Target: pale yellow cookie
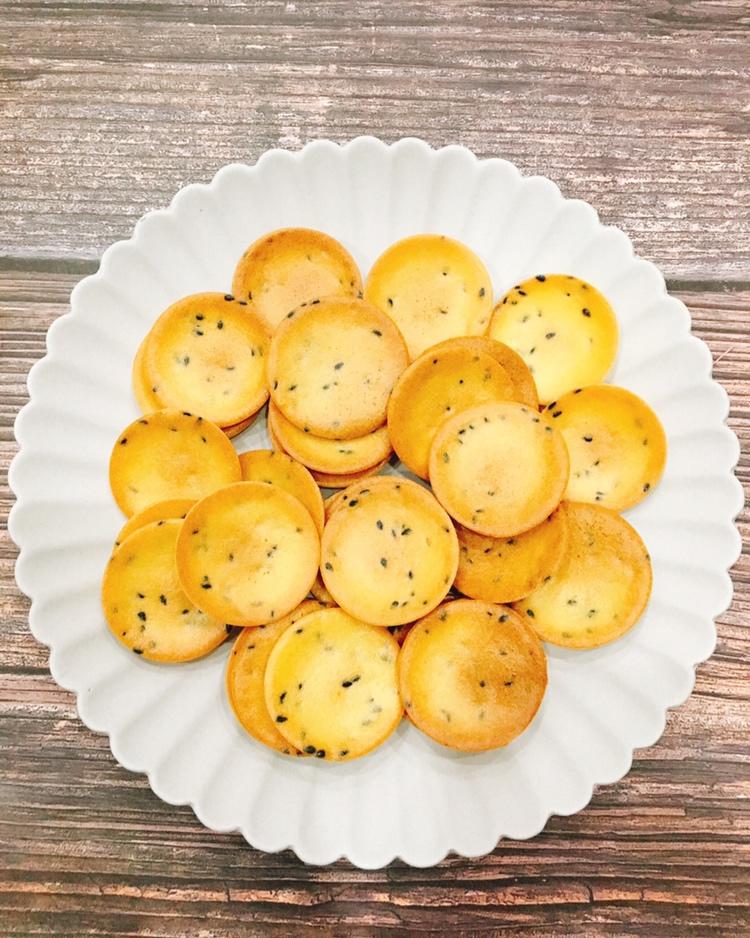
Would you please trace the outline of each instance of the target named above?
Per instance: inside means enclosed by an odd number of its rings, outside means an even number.
[[[251,736],[268,747],[287,754],[299,753],[278,731],[268,712],[265,701],[264,682],[267,661],[273,647],[284,631],[310,613],[323,607],[314,600],[304,600],[295,610],[276,622],[242,630],[236,640],[227,664],[226,686],[229,702],[238,721]]]
[[[487,403],[467,410],[444,423],[433,440],[430,458],[429,473],[433,491],[442,505],[455,520],[471,530],[494,537],[510,537],[540,524],[558,506],[567,485],[569,469],[567,452],[563,438],[542,415],[524,405],[513,402]]]
[[[229,630],[222,618],[214,618],[197,608],[185,594],[178,579],[175,560],[175,547],[183,521],[176,518],[149,523],[135,531],[114,551],[105,571],[102,588],[102,602],[108,625],[117,639],[134,653],[153,661],[172,663],[189,661],[207,654],[224,641]]]
[[[618,345],[618,328],[614,311],[604,296],[591,285],[575,277],[559,274],[546,274],[532,278],[514,287],[495,307],[489,329],[489,336],[506,344],[519,353],[529,367],[535,379],[540,401],[545,404],[576,388],[601,382],[609,371],[615,359]]]
[[[119,546],[130,534],[147,524],[172,519],[183,519],[194,503],[194,499],[177,498],[155,503],[146,508],[129,518],[118,534],[114,546]]]
[[[420,485],[397,476],[371,487],[365,484],[342,503],[342,509],[332,513],[325,527],[322,541],[321,574],[326,587],[340,606],[358,618],[377,625],[398,625],[411,621],[435,607],[446,596],[455,576],[458,559],[458,542],[452,523],[431,493]]]
[[[564,437],[571,460],[570,477],[565,497],[573,501],[597,503],[618,511],[632,507],[644,499],[660,480],[666,460],[667,442],[662,425],[653,410],[640,398],[625,389],[608,385],[595,385],[571,392],[548,406],[547,414]]]
[[[298,499],[309,512],[320,534],[323,530],[324,518],[323,500],[319,488],[307,469],[285,453],[271,450],[256,450],[239,454],[239,458],[244,481],[263,482],[278,486]]]
[[[406,637],[399,659],[399,684],[407,715],[418,728],[442,745],[467,752],[478,752],[505,746],[519,736],[532,721],[543,699],[547,682],[546,654],[533,632],[511,608],[470,600],[447,602],[413,626]]]
[[[249,247],[237,265],[233,279],[232,293],[239,299],[251,301],[255,309],[272,331],[292,309],[325,296],[361,296],[362,286],[360,273],[352,257],[340,243],[323,232],[302,228],[288,228],[274,231],[261,237]]]
[[[477,335],[485,333],[492,309],[492,284],[485,266],[473,251],[460,242],[442,235],[424,234],[405,238],[392,245],[377,259],[368,276],[365,287],[365,298],[391,317],[404,337],[412,360],[437,343],[454,336]]]
[[[555,574],[535,591],[514,605],[544,641],[572,648],[593,648],[620,637],[633,627],[645,609],[651,591],[652,573],[649,555],[639,535],[630,524],[613,511],[596,505],[568,502],[562,506],[567,516],[570,539],[566,555]]]
[[[274,403],[289,421],[301,429],[320,437],[335,439],[350,439],[370,433],[385,423],[387,401],[396,380],[408,363],[406,348],[398,330],[389,318],[373,306],[359,299],[330,298],[290,312],[277,329],[271,344],[268,360],[268,379]]]
[[[316,576],[319,563],[319,537],[311,515],[296,498],[276,486],[258,482],[241,482],[226,487],[199,501],[188,513],[177,546],[177,567],[184,590],[201,608],[231,624],[246,626],[264,624],[287,615],[306,597]]]
[[[562,505],[543,522],[527,531],[508,538],[495,538],[479,534],[457,524],[457,532],[460,548],[458,569],[454,586],[467,596],[487,602],[506,603],[525,597],[552,576],[559,566],[567,551],[568,539],[566,516]]]
[[[125,514],[130,516],[155,503],[174,498],[198,499],[223,486],[241,480],[241,469],[237,455],[224,433],[215,425],[201,417],[173,410],[162,410],[144,416],[130,424],[118,437],[110,457],[109,472],[110,485],[116,502]]]
[[[452,349],[447,341],[441,350],[431,349],[415,360],[402,374],[395,385],[388,404],[388,432],[392,445],[402,462],[414,473],[424,479],[428,478],[428,468],[430,448],[438,428],[450,417],[473,406],[490,401],[509,400],[514,398],[514,386],[506,370],[487,354],[457,345]]]
[[[362,756],[379,745],[394,731],[401,718],[402,706],[398,691],[396,667],[399,646],[386,630],[365,624],[340,609],[328,608],[309,614],[283,633],[272,650],[266,667],[265,684],[266,706],[277,729],[292,745],[306,754],[333,761],[349,760]]]
[[[258,411],[268,397],[265,370],[270,335],[265,324],[247,303],[241,304],[228,294],[200,293],[185,297],[170,306],[157,320],[150,333],[144,352],[143,369],[147,380],[164,406],[195,412],[221,426],[237,424]]]

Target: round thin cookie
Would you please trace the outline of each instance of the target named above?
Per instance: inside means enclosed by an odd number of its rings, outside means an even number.
[[[111,631],[119,641],[136,654],[153,661],[172,663],[189,661],[201,657],[216,648],[227,636],[229,629],[222,618],[215,618],[197,608],[185,594],[178,579],[175,558],[175,547],[183,521],[175,518],[160,522],[152,522],[134,532],[114,551],[105,571],[102,587],[102,600],[104,612]]]
[[[220,426],[237,424],[258,411],[268,397],[265,368],[270,336],[265,324],[245,302],[241,304],[228,294],[200,293],[183,297],[162,313],[152,329],[144,353],[144,375],[165,406],[196,412]]]
[[[360,273],[353,258],[339,242],[322,232],[303,228],[279,229],[258,239],[245,252],[235,270],[232,287],[234,295],[240,299],[252,301],[254,308],[272,331],[292,309],[325,296],[361,296],[362,286]]]
[[[593,648],[611,641],[625,634],[638,621],[646,606],[653,585],[650,559],[643,541],[633,527],[615,512],[597,505],[567,502],[561,507],[567,515],[570,539],[567,553],[555,574],[537,590],[515,605],[542,640],[572,648]]]
[[[156,388],[149,382],[145,372],[144,362],[146,346],[150,338],[150,332],[144,338],[139,346],[133,361],[131,377],[134,396],[139,407],[144,414],[162,409],[164,406],[156,394]]]
[[[547,667],[544,649],[532,630],[511,608],[470,600],[458,600],[443,604],[431,614],[413,625],[405,640],[399,659],[399,685],[407,715],[418,728],[440,744],[460,751],[477,752],[505,746],[520,735],[532,721],[543,699],[547,682]]]
[[[369,494],[371,489],[381,484],[392,486],[394,482],[394,476],[381,476],[364,480],[358,480],[327,498],[324,503],[326,523],[328,522],[334,513],[347,505],[349,501]],[[401,477],[396,477],[396,481],[401,481]]]
[[[253,424],[258,415],[259,411],[237,423],[227,426],[222,426],[221,428],[228,438],[232,439],[237,436]]]
[[[454,585],[461,593],[474,599],[496,603],[507,603],[526,596],[551,577],[559,566],[567,550],[568,538],[566,514],[559,508],[539,525],[523,533],[507,538],[494,538],[478,534],[458,524],[457,532],[460,548],[458,569]]]
[[[309,614],[280,637],[268,659],[265,678],[265,697],[267,709],[279,732],[294,746],[306,754],[333,761],[350,760],[364,755],[382,743],[394,730],[402,717],[402,706],[398,691],[396,665],[399,647],[387,630],[363,623],[341,609],[328,608]]]
[[[396,383],[388,403],[388,432],[394,449],[401,460],[412,472],[424,479],[428,477],[430,447],[438,429],[449,417],[483,402],[514,399],[514,386],[506,370],[486,353],[458,346],[452,348],[447,341],[442,350],[431,349],[419,357],[405,370]]]
[[[219,488],[241,480],[241,469],[236,452],[223,432],[215,425],[199,416],[172,410],[162,410],[147,415],[133,422],[120,434],[114,446],[109,462],[109,481],[114,498],[123,512],[130,516],[155,503],[174,498],[199,499]]]
[[[177,544],[177,568],[185,592],[206,611],[234,625],[250,626],[263,624],[287,615],[306,597],[316,576],[319,563],[319,538],[313,519],[298,499],[276,486],[258,482],[241,482],[224,488],[201,500],[188,513]]]
[[[460,347],[489,355],[506,370],[513,386],[512,399],[538,409],[539,403],[535,381],[527,365],[518,353],[503,343],[484,335],[480,336],[459,336],[439,343],[427,351],[440,352],[448,349]]]
[[[437,343],[455,336],[478,335],[485,332],[490,316],[492,304],[492,286],[489,274],[479,257],[464,244],[442,235],[424,234],[405,238],[392,245],[377,259],[368,276],[365,287],[365,298],[391,317],[404,337],[412,360]]]
[[[576,388],[602,381],[614,362],[618,345],[618,327],[614,312],[605,297],[591,285],[572,276],[557,274],[541,274],[514,287],[495,307],[489,327],[489,336],[506,344],[522,356],[534,376],[540,402],[547,403]]]
[[[658,482],[665,467],[667,444],[666,437],[658,417],[643,400],[625,389],[609,385],[594,385],[569,393],[549,405],[548,414],[565,439],[570,457],[570,477],[565,497],[573,501],[597,503],[617,511],[622,511],[642,501]]]
[[[458,559],[458,544],[455,530],[448,516],[430,492],[418,484],[396,476],[372,486],[364,484],[343,501],[341,510],[332,512],[324,530],[321,555],[321,574],[326,587],[339,605],[358,618],[374,624],[388,626],[406,623],[431,610],[446,596],[455,576]]]
[[[323,501],[319,488],[306,468],[283,452],[268,450],[257,450],[239,454],[243,480],[248,481],[263,482],[277,486],[297,498],[309,512],[318,530],[322,534],[324,519]]]
[[[132,533],[142,527],[153,522],[159,522],[171,519],[184,519],[187,513],[194,503],[194,499],[176,498],[178,499],[168,499],[151,505],[129,518],[119,532],[115,541],[115,546],[119,546]]]
[[[282,412],[271,401],[268,414],[269,426],[284,451],[308,468],[325,473],[345,475],[364,471],[388,458],[392,451],[388,429],[384,426],[357,438],[345,440],[326,439],[300,429],[286,419]]]
[[[268,378],[274,403],[289,421],[301,429],[324,438],[339,439],[361,437],[385,423],[387,401],[395,382],[409,361],[403,339],[391,320],[378,309],[362,300],[333,297],[290,312],[274,334],[268,357]]]
[[[296,609],[278,621],[253,628],[243,629],[236,639],[227,663],[226,686],[229,702],[238,721],[251,736],[272,749],[288,754],[298,752],[278,731],[268,712],[265,701],[264,680],[267,662],[272,649],[283,632],[311,612],[321,609],[321,605],[314,600],[304,600]]]
[[[358,473],[344,474],[331,474],[319,472],[315,470],[310,470],[311,474],[318,485],[324,488],[335,489],[343,489],[356,482],[376,476],[388,463],[388,459],[385,460],[368,469]]]
[[[336,605],[335,601],[326,588],[319,573],[311,587],[310,592],[315,599],[323,605],[328,606]]]
[[[515,401],[481,404],[446,421],[438,431],[432,444],[429,468],[430,481],[438,500],[454,519],[471,530],[494,537],[512,537],[541,523],[558,505],[566,488],[569,470],[567,450],[563,439],[544,416]]]

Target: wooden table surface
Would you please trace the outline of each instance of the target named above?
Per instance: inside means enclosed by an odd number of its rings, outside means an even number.
[[[631,236],[639,253],[659,265],[715,357],[715,374],[732,397],[730,423],[747,449],[750,442],[750,148],[748,144],[750,25],[747,2],[525,2],[334,0],[317,2],[0,0],[0,515],[4,523],[11,501],[5,472],[14,453],[13,418],[26,399],[25,373],[44,352],[45,330],[67,307],[70,289],[146,210],[163,206],[186,182],[207,180],[226,161],[253,161],[270,145],[295,148],[315,137],[343,140],[368,131],[389,140],[414,133],[434,144],[463,142],[481,156],[500,155],[558,182],[566,195],[585,199]],[[47,670],[47,652],[28,633],[28,602],[13,585],[14,548],[3,525],[0,545],[0,933],[11,935],[225,936],[295,934],[304,922],[330,934],[424,933],[671,936],[750,935],[748,690],[750,561],[746,553],[735,568],[736,600],[718,624],[718,650],[699,670],[691,700],[669,715],[665,735],[655,746],[638,752],[632,771],[618,784],[598,790],[588,808],[572,818],[555,818],[530,842],[505,842],[483,859],[450,858],[433,870],[412,869],[400,862],[378,872],[361,872],[344,862],[325,868],[306,867],[291,854],[267,855],[250,849],[238,835],[216,835],[202,828],[190,810],[160,803],[143,779],[117,766],[104,739],[79,723],[72,695],[56,687]],[[737,471],[745,485],[750,481],[750,463],[745,455]]]

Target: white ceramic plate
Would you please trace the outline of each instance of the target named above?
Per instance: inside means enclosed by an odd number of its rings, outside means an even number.
[[[192,185],[179,192],[167,210],[150,213],[137,224],[133,237],[106,250],[99,271],[73,290],[70,312],[49,328],[47,355],[29,373],[30,402],[18,416],[15,433],[21,448],[9,475],[17,498],[9,529],[21,552],[16,568],[17,584],[33,600],[29,623],[36,638],[50,647],[50,671],[60,685],[76,692],[81,718],[92,730],[108,734],[114,757],[129,770],[147,773],[154,792],[170,804],[190,803],[203,824],[215,830],[240,830],[251,844],[268,852],[290,847],[305,861],[324,865],[343,855],[362,868],[380,867],[396,857],[418,866],[435,864],[450,850],[470,857],[491,851],[501,837],[528,838],[540,831],[551,814],[571,815],[589,803],[594,785],[614,782],[628,772],[634,749],[655,743],[664,729],[665,711],[691,694],[695,665],[710,656],[716,639],[713,619],[729,605],[732,585],[727,571],[740,553],[740,539],[732,521],[742,505],[742,491],[733,474],[739,444],[727,427],[728,396],[712,379],[708,347],[690,334],[690,315],[682,303],[668,296],[659,270],[635,256],[625,233],[601,223],[588,203],[565,199],[551,180],[525,177],[503,160],[481,160],[457,145],[436,150],[413,138],[389,146],[364,136],[342,147],[320,140],[295,153],[272,149],[253,166],[227,165],[208,186]],[[660,416],[669,438],[669,458],[662,484],[627,517],[643,535],[654,562],[654,591],[646,614],[627,637],[590,653],[549,648],[549,686],[541,711],[528,731],[507,749],[471,757],[443,750],[405,723],[383,747],[360,761],[340,765],[281,757],[250,740],[235,722],[224,697],[223,672],[229,646],[196,663],[174,667],[153,665],[128,653],[109,633],[100,608],[100,577],[122,518],[109,493],[106,464],[117,433],[138,414],[130,389],[130,365],[139,342],[161,310],[185,293],[229,289],[234,265],[245,247],[264,231],[293,224],[320,228],[344,242],[366,273],[378,253],[399,237],[428,230],[464,240],[485,260],[497,294],[537,272],[567,272],[592,282],[614,305],[622,331],[619,358],[610,380],[643,396]],[[234,441],[239,450],[267,445],[263,420]]]

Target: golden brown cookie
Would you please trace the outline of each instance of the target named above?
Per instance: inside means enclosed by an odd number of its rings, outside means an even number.
[[[365,287],[365,298],[393,319],[406,341],[410,356],[413,360],[436,343],[455,336],[478,335],[486,331],[492,307],[492,286],[489,275],[482,261],[465,244],[442,235],[424,234],[405,238],[392,245],[377,259],[368,276]]]
[[[632,507],[644,499],[659,481],[665,465],[667,445],[665,433],[657,416],[643,400],[625,389],[608,385],[594,385],[568,393],[548,406],[547,414],[564,437],[571,460],[570,476],[566,496],[569,500],[595,503],[619,511]]]
[[[177,498],[179,499],[168,499],[151,505],[129,518],[118,534],[114,546],[119,546],[130,534],[142,527],[153,522],[164,521],[170,519],[178,519],[182,520],[195,502],[194,499]]]
[[[242,482],[226,487],[199,501],[188,513],[177,546],[177,568],[185,592],[207,612],[234,625],[250,626],[264,624],[287,615],[308,595],[319,566],[319,537],[312,517],[296,498],[276,486],[258,482]]]
[[[399,685],[407,714],[418,728],[442,745],[467,752],[483,751],[507,745],[524,731],[533,719],[542,701],[547,683],[546,655],[534,633],[511,608],[470,600],[447,602],[414,625],[405,640],[399,660]]]
[[[314,600],[304,600],[295,610],[276,622],[242,630],[236,640],[227,664],[226,685],[229,702],[238,721],[251,736],[268,747],[287,754],[299,753],[278,731],[268,712],[265,701],[264,682],[267,661],[273,647],[284,631],[310,613],[323,607]]]
[[[527,531],[507,538],[495,538],[479,534],[457,524],[457,533],[460,547],[459,562],[455,585],[464,595],[487,602],[502,603],[512,602],[526,596],[551,577],[564,558],[568,543],[567,522],[563,504],[543,522]]]
[[[371,487],[365,484],[344,501],[342,509],[332,513],[325,527],[322,541],[321,574],[326,587],[340,606],[359,619],[378,625],[398,625],[411,621],[435,607],[446,596],[455,576],[458,558],[458,543],[452,523],[431,493],[420,485],[397,476]]]
[[[198,499],[223,486],[241,480],[241,470],[238,458],[229,440],[217,426],[199,416],[172,410],[162,410],[141,417],[128,426],[117,439],[110,458],[109,471],[110,484],[115,500],[124,513],[130,516],[155,503],[174,498]]]
[[[239,262],[234,273],[232,291],[238,299],[249,300],[272,331],[292,309],[325,296],[361,296],[362,286],[360,273],[352,257],[339,242],[322,232],[304,228],[288,228],[274,231],[256,240],[247,250]]]
[[[329,439],[350,439],[370,433],[385,423],[387,401],[396,380],[408,363],[406,348],[399,332],[390,319],[376,308],[362,300],[346,298],[328,298],[304,308],[291,311],[277,329],[272,341],[268,361],[268,379],[274,404],[292,424],[309,433]]]
[[[396,667],[399,646],[386,630],[362,623],[341,609],[327,608],[310,614],[282,634],[271,652],[267,665],[265,679],[266,706],[279,732],[296,748],[309,755],[333,761],[349,760],[362,756],[382,743],[400,723],[402,706],[398,691]]]
[[[396,383],[388,403],[388,432],[394,449],[401,460],[412,472],[424,479],[428,478],[428,468],[430,448],[438,428],[450,417],[473,406],[490,401],[513,400],[514,386],[507,371],[487,354],[457,345],[452,348],[444,342],[442,350],[432,349],[420,356],[405,370]]]
[[[567,516],[570,540],[566,555],[555,574],[534,592],[514,605],[518,611],[535,630],[542,640],[572,648],[593,648],[620,637],[633,627],[645,609],[651,591],[652,575],[650,559],[643,541],[633,527],[616,513],[601,506],[567,502],[563,506]]]
[[[465,411],[444,423],[434,438],[430,454],[429,474],[434,493],[442,505],[455,520],[471,530],[494,537],[512,537],[541,523],[559,504],[568,482],[568,456],[563,438],[544,417],[526,406],[515,402],[499,402],[480,405]]]
[[[519,353],[529,367],[535,379],[540,401],[545,404],[578,387],[601,382],[614,362],[618,345],[618,327],[614,312],[605,297],[591,285],[575,277],[559,274],[541,274],[514,287],[495,307],[489,329],[489,336],[506,344]]]
[[[134,653],[152,661],[173,663],[189,661],[207,654],[224,641],[229,631],[223,619],[213,618],[195,606],[184,593],[178,579],[175,561],[175,546],[183,521],[175,519],[149,523],[135,531],[114,551],[105,571],[102,588],[102,602],[108,625],[117,639]]]
[[[164,406],[194,412],[222,427],[237,424],[256,413],[268,397],[265,368],[270,336],[265,324],[247,304],[222,293],[200,293],[184,297],[169,307],[158,319],[152,329],[144,350],[143,369],[147,380]]]
[[[341,489],[364,479],[375,477],[388,463],[388,459],[385,460],[368,469],[358,473],[344,474],[332,474],[324,473],[310,469],[311,474],[320,487],[332,489]]]
[[[145,349],[150,337],[150,332],[144,338],[138,348],[132,367],[132,385],[134,396],[139,407],[144,414],[162,409],[164,406],[155,393],[155,387],[148,380],[144,368]]]
[[[244,481],[264,482],[278,486],[298,499],[309,512],[319,532],[322,533],[324,521],[323,500],[317,485],[307,469],[285,453],[271,450],[256,450],[240,454],[239,458]]]

